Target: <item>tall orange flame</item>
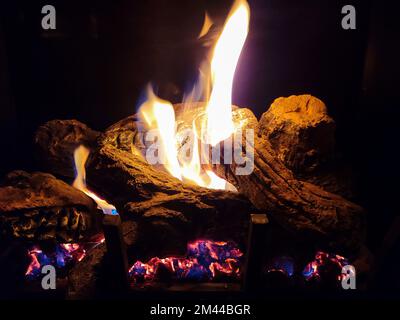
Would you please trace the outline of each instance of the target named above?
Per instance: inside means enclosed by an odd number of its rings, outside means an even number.
[[[208,143],[215,145],[219,142],[229,137],[234,131],[234,127],[232,119],[232,103],[231,99],[233,82],[234,75],[239,58],[248,33],[250,14],[249,6],[245,0],[237,0],[234,5],[227,21],[214,49],[211,64],[211,73],[212,89],[210,98],[207,107],[207,125],[206,138]]]
[[[192,92],[185,98],[185,102],[192,102],[202,98],[206,100],[205,118],[197,128],[194,119],[192,125],[192,135],[186,143],[191,149],[191,159],[183,159],[178,150],[178,146],[174,110],[172,104],[157,97],[149,87],[147,91],[147,100],[140,106],[140,113],[150,129],[158,128],[158,143],[156,147],[159,153],[158,158],[170,174],[181,180],[189,180],[201,186],[213,189],[223,189],[234,190],[234,187],[208,169],[203,167],[201,161],[203,153],[202,148],[203,144],[215,145],[231,136],[234,132],[234,125],[232,119],[232,104],[231,99],[234,73],[244,44],[248,33],[250,14],[249,6],[245,0],[236,0],[227,19],[222,32],[213,48],[210,66],[203,64],[198,82]],[[201,33],[201,37],[209,30],[211,22],[207,14],[205,24]]]

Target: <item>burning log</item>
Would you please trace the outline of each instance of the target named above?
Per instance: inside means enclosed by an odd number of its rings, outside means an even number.
[[[218,239],[229,238],[243,244],[246,238],[248,216],[252,206],[245,198],[238,194],[230,192],[206,189],[194,185],[184,184],[167,173],[158,170],[149,165],[141,156],[117,149],[113,146],[106,144],[93,154],[93,158],[87,169],[88,175],[88,180],[93,182],[93,186],[98,190],[103,190],[105,185],[109,190],[107,196],[117,207],[122,208],[122,216],[126,219],[134,219],[141,223],[138,228],[138,247],[143,248],[146,253],[159,250],[172,253],[182,252],[187,241],[200,237],[205,237]]]
[[[89,233],[93,231],[95,223],[94,213],[96,209],[95,203],[83,193],[77,190],[65,183],[48,174],[40,173],[36,173],[30,174],[23,171],[14,171],[7,175],[2,187],[0,187],[0,223],[2,232],[4,237],[21,238],[29,240],[53,240],[57,239],[63,242],[69,242],[78,240]]]
[[[97,142],[88,141],[90,145],[96,145],[95,151],[88,163],[88,177],[96,190],[104,192],[118,207],[124,207],[124,211],[134,217],[142,220],[144,226],[143,230],[158,230],[150,234],[158,236],[162,243],[171,243],[165,238],[180,239],[179,243],[186,243],[187,237],[199,233],[208,235],[206,230],[219,229],[215,226],[233,223],[239,224],[248,218],[230,219],[231,211],[240,212],[242,208],[247,212],[248,202],[236,194],[223,191],[216,191],[182,183],[168,174],[157,170],[148,164],[139,153],[132,153],[131,150],[144,148],[140,135],[140,124],[137,116],[131,116],[110,127],[104,135],[96,134]],[[214,166],[215,171],[234,185],[249,199],[256,208],[270,213],[284,227],[299,234],[310,236],[318,241],[325,241],[350,247],[357,247],[361,242],[363,235],[362,221],[363,217],[361,208],[339,196],[329,193],[314,185],[297,180],[292,171],[279,160],[266,135],[263,120],[260,125],[250,109],[236,108],[233,112],[234,123],[241,123],[242,129],[249,128],[254,129],[257,134],[253,145],[254,157],[254,171],[249,175],[235,175],[236,164]],[[72,126],[71,122],[58,122],[56,126],[50,122],[38,130],[36,141],[43,146],[57,144],[60,155],[51,157],[63,160],[69,156],[71,142],[63,143],[64,135],[57,139],[57,132],[67,132],[66,127],[55,130],[59,126]],[[179,112],[183,106],[175,105],[178,126],[184,124]],[[62,174],[58,169],[60,165],[56,164],[50,169],[55,173]],[[201,104],[196,104],[191,112],[194,116]],[[42,157],[46,157],[47,149],[42,147]],[[51,134],[43,135],[41,131],[50,129]],[[78,136],[79,140],[72,144],[76,145],[83,141],[82,136]],[[231,226],[226,228],[232,230],[236,229]],[[51,140],[42,138],[52,136]],[[213,214],[205,216],[208,212]]]
[[[85,145],[90,148],[96,147],[96,141],[101,135],[101,133],[91,129],[81,122],[74,120],[54,120],[48,122],[40,127],[35,136],[34,143],[36,149],[35,156],[40,167],[47,172],[50,168],[52,173],[65,177],[73,178],[75,174],[74,162],[73,158],[74,150],[80,145]]]
[[[252,129],[257,133],[254,138],[254,144],[248,146],[254,154],[254,171],[249,175],[235,175],[237,164],[221,165],[214,165],[214,170],[237,187],[239,191],[247,197],[257,209],[270,213],[274,219],[287,229],[302,235],[337,246],[343,246],[347,248],[355,248],[360,245],[364,235],[363,222],[363,209],[339,196],[325,191],[319,187],[309,183],[297,180],[292,171],[285,166],[278,158],[265,134],[264,122],[257,123],[250,110],[246,109],[237,109],[233,111],[234,121],[243,123],[242,129]]]
[[[246,198],[237,193],[207,189],[191,184],[183,183],[169,174],[161,171],[148,164],[140,154],[131,152],[132,146],[127,141],[136,135],[136,117],[131,117],[120,122],[121,128],[114,124],[113,129],[115,139],[111,139],[111,130],[108,130],[106,135],[95,133],[84,125],[76,121],[50,121],[38,129],[35,138],[40,159],[48,157],[52,160],[47,162],[47,170],[57,175],[72,177],[73,167],[73,147],[85,141],[92,150],[86,165],[87,177],[91,188],[116,206],[123,219],[132,219],[139,222],[137,244],[144,251],[137,253],[148,255],[155,252],[163,252],[172,254],[183,253],[187,242],[200,237],[215,239],[232,240],[243,246],[246,241],[248,220],[253,207]],[[88,136],[84,135],[84,130],[88,131]],[[122,136],[130,138],[122,140]]]
[[[293,141],[300,131],[303,136],[309,137],[302,144],[304,150],[311,150],[319,156],[314,159],[316,166],[332,153],[334,124],[332,119],[327,116],[325,105],[319,100],[309,95],[290,97],[291,109],[297,111],[297,115],[288,116],[290,120],[280,119],[281,128],[272,132],[267,127],[271,122],[267,111],[262,117],[259,123],[250,109],[233,107],[232,118],[236,127],[241,127],[243,132],[242,147],[247,145],[244,137],[246,129],[251,129],[255,131],[254,143],[249,143],[249,149],[243,155],[254,153],[254,171],[249,175],[236,175],[238,164],[212,165],[214,171],[234,185],[243,194],[250,200],[255,207],[261,211],[270,213],[283,227],[298,234],[306,235],[312,239],[334,245],[342,245],[347,248],[354,248],[360,245],[364,236],[363,221],[363,209],[358,206],[335,194],[330,193],[313,184],[298,179],[293,171],[286,167],[284,163],[280,160],[269,140],[280,141],[279,135],[283,135],[282,139],[286,141],[284,150],[289,155],[293,155],[301,152],[298,146],[299,142]],[[179,104],[174,106],[177,117],[177,124],[183,126],[184,121],[192,121],[205,105],[198,103],[190,105],[191,113],[181,111],[189,106]],[[297,168],[306,171],[307,155],[299,156],[300,162],[292,161],[293,165],[297,163]],[[322,142],[312,142],[314,135],[322,135],[324,131],[328,136],[328,141],[325,147]],[[221,163],[225,163],[224,159],[223,144],[221,142]],[[301,118],[301,123],[296,124],[296,118]],[[283,101],[278,99],[283,105],[286,101],[283,97]],[[289,161],[292,156],[288,156],[285,161]],[[323,182],[323,178],[315,181]],[[334,188],[342,190],[347,188]],[[279,122],[276,118],[273,122]],[[332,179],[337,182],[336,178]]]

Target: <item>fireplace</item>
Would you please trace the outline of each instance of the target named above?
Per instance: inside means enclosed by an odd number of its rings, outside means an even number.
[[[86,110],[93,118],[78,117],[67,109],[59,113],[53,111],[40,118],[26,135],[33,140],[24,157],[8,164],[0,186],[0,275],[4,285],[0,295],[5,297],[83,299],[119,297],[132,299],[154,297],[216,297],[220,299],[262,297],[283,294],[332,294],[341,296],[355,288],[366,290],[371,289],[377,265],[373,265],[374,255],[366,237],[370,214],[363,198],[358,195],[355,167],[342,153],[346,125],[328,92],[306,82],[292,90],[276,90],[276,96],[261,109],[234,97],[250,86],[243,81],[257,66],[244,70],[246,53],[251,55],[262,34],[253,21],[262,22],[260,5],[257,1],[235,0],[217,12],[196,13],[196,23],[186,16],[182,20],[189,26],[196,24],[196,33],[190,35],[190,41],[176,44],[180,50],[194,57],[191,61],[181,61],[183,70],[175,71],[186,84],[177,85],[162,77],[141,79],[142,93],[135,92],[130,103],[137,105],[128,112],[107,119],[106,110],[96,109]],[[105,18],[94,7],[87,8],[90,19],[89,40],[101,46]],[[41,40],[68,39],[70,30],[63,27],[65,21],[61,19],[59,33],[40,31]],[[135,31],[140,39],[157,42],[156,53],[174,39],[151,39],[156,32]],[[98,97],[107,97],[106,87],[96,86]],[[116,4],[111,15],[128,17]],[[142,54],[135,53],[136,60],[141,61]],[[120,66],[118,59],[114,59],[115,66]],[[255,87],[261,90],[258,78]],[[115,105],[128,97],[124,95]],[[198,12],[196,7],[186,8]]]

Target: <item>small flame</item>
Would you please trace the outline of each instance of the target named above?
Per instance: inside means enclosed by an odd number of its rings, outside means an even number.
[[[205,36],[209,31],[213,24],[213,22],[211,18],[210,17],[207,12],[205,14],[204,23],[201,31],[198,37],[199,39]]]
[[[34,248],[28,252],[28,254],[30,257],[31,261],[29,265],[25,274],[27,276],[28,276],[40,269],[41,265],[41,264],[38,259],[38,255],[43,253],[42,252],[42,251],[35,247],[36,248]]]
[[[114,215],[118,214],[115,207],[99,197],[94,193],[87,188],[86,183],[86,174],[85,165],[89,155],[90,151],[81,144],[74,152],[74,157],[76,172],[76,177],[73,183],[73,187],[83,192],[94,200],[99,208],[106,214]]]

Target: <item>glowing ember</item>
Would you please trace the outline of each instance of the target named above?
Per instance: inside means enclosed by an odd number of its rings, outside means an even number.
[[[140,106],[140,113],[149,129],[157,130],[157,140],[155,145],[146,154],[147,161],[152,164],[161,163],[171,175],[183,181],[187,180],[200,186],[212,189],[222,189],[234,191],[234,187],[216,175],[209,169],[208,156],[204,156],[203,145],[215,146],[220,142],[230,137],[235,132],[232,117],[232,89],[235,70],[248,33],[250,14],[249,6],[245,0],[237,0],[233,6],[222,31],[212,51],[211,62],[204,63],[200,73],[199,80],[191,92],[184,100],[185,105],[195,101],[205,100],[204,116],[201,123],[196,124],[196,119],[192,119],[191,133],[186,143],[189,147],[190,157],[186,156],[185,152],[178,152],[179,141],[177,137],[175,113],[173,106],[170,102],[162,100],[156,96],[150,86],[147,91],[147,100]],[[206,14],[205,23],[200,36],[204,36],[210,28],[211,21]],[[157,150],[157,157],[152,154],[153,150]],[[185,113],[184,109],[182,117],[185,118]]]
[[[76,172],[76,177],[73,183],[73,187],[80,190],[86,194],[94,200],[98,206],[103,212],[105,214],[117,215],[118,213],[115,207],[99,197],[94,193],[87,188],[86,183],[86,175],[85,164],[89,155],[89,150],[82,145],[76,149],[74,153],[74,157]]]
[[[346,274],[342,274],[342,268],[349,264],[347,259],[339,255],[326,253],[320,251],[315,254],[315,260],[309,262],[303,271],[303,275],[307,281],[314,280],[321,280],[321,274],[329,270],[337,273],[338,281],[342,280],[345,275]]]
[[[267,269],[267,272],[280,272],[290,277],[293,276],[294,272],[294,261],[291,257],[283,256],[281,257],[277,257],[272,260]]]
[[[199,240],[188,244],[187,249],[187,256],[184,258],[170,257],[161,259],[157,257],[152,258],[146,263],[138,261],[130,268],[129,273],[134,283],[145,281],[154,280],[160,273],[165,272],[172,278],[176,280],[207,281],[214,279],[221,275],[236,278],[240,276],[240,258],[244,255],[233,243],[225,242],[216,242],[208,240]]]
[[[62,269],[69,266],[75,262],[80,261],[84,258],[86,254],[86,250],[82,246],[78,244],[59,244],[55,246],[54,251],[50,253],[46,253],[38,247],[34,246],[28,253],[31,259],[30,263],[25,274],[26,278],[30,280],[33,280],[40,276],[42,267],[46,265],[51,265],[58,269]]]

